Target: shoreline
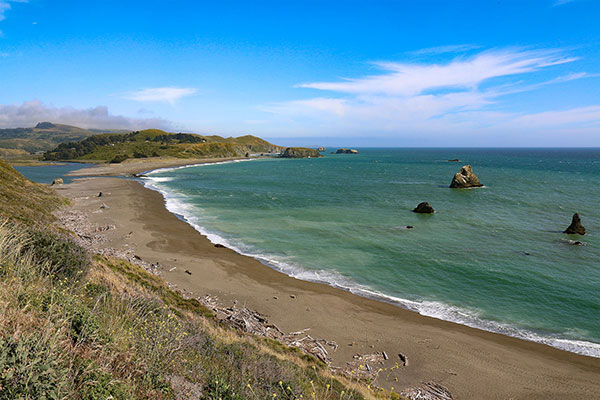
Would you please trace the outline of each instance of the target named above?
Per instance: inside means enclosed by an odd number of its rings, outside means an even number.
[[[432,380],[447,386],[458,398],[545,398],[557,396],[564,398],[592,397],[600,391],[600,359],[574,354],[545,345],[426,316],[393,304],[360,296],[325,284],[299,280],[284,274],[256,260],[227,249],[215,248],[209,239],[166,209],[162,194],[146,187],[136,181],[110,178],[85,178],[58,190],[74,200],[74,207],[88,213],[96,223],[112,222],[118,227],[110,234],[112,244],[134,250],[145,260],[160,262],[165,280],[197,296],[212,295],[228,305],[235,300],[266,315],[281,328],[288,331],[310,328],[317,336],[336,341],[341,346],[333,356],[333,364],[339,366],[351,360],[353,355],[381,351],[394,355],[385,366],[389,368],[398,360],[397,353],[408,356],[409,363],[394,374],[398,381],[376,383],[387,388],[394,386],[398,390]],[[108,195],[83,205],[78,199],[91,197],[98,190]],[[127,167],[134,173],[145,164],[144,171],[152,170],[147,162]],[[125,230],[133,233],[133,240],[123,244]],[[84,174],[98,176],[93,167],[85,169]],[[99,213],[100,200],[110,207]],[[172,160],[173,164],[160,167],[181,166],[181,160]],[[184,274],[184,267],[193,275]]]

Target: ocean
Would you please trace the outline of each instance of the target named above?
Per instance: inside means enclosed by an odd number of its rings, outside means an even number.
[[[144,185],[163,193],[170,211],[180,216],[215,243],[221,243],[296,278],[323,283],[401,306],[429,316],[537,342],[600,358],[600,149],[360,149],[358,155],[328,153],[320,159],[264,159],[162,169],[148,173]],[[454,174],[465,164],[470,164],[485,187],[465,190],[447,188]],[[560,233],[570,224],[573,213],[578,212],[589,234],[581,237]],[[437,211],[432,215],[419,215],[410,211],[421,201],[428,201]],[[447,162],[458,157],[460,162]]]

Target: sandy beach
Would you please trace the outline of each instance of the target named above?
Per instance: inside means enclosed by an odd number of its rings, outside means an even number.
[[[270,321],[286,332],[310,328],[311,335],[335,341],[340,346],[332,356],[334,366],[342,366],[356,355],[384,351],[390,356],[382,368],[389,368],[401,361],[397,354],[404,354],[409,362],[389,374],[380,374],[377,384],[397,391],[431,381],[444,385],[458,399],[587,399],[600,398],[600,359],[578,355],[543,345],[476,329],[420,315],[393,305],[365,298],[321,284],[302,281],[289,277],[266,266],[257,260],[238,254],[228,248],[217,248],[205,237],[166,209],[160,193],[147,189],[136,180],[108,177],[137,173],[167,166],[202,163],[209,160],[162,160],[155,162],[133,162],[85,169],[72,175],[84,177],[57,188],[58,192],[72,200],[74,210],[83,211],[94,225],[115,227],[105,232],[107,246],[132,251],[146,263],[158,264],[164,279],[196,297],[215,296],[224,305],[238,303],[268,316]]]

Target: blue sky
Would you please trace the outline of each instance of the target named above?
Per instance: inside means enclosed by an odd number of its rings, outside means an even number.
[[[43,119],[87,127],[132,129],[148,127],[236,136],[249,133],[268,138],[280,144],[403,146],[600,146],[600,0],[466,1],[165,1],[101,1],[0,0],[0,127],[30,126]]]

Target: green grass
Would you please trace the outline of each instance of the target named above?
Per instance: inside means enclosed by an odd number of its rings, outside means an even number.
[[[3,160],[0,158],[0,217],[4,217],[30,224],[34,223],[45,224],[54,220],[51,212],[68,203],[67,200],[57,196],[52,188],[29,181]]]

